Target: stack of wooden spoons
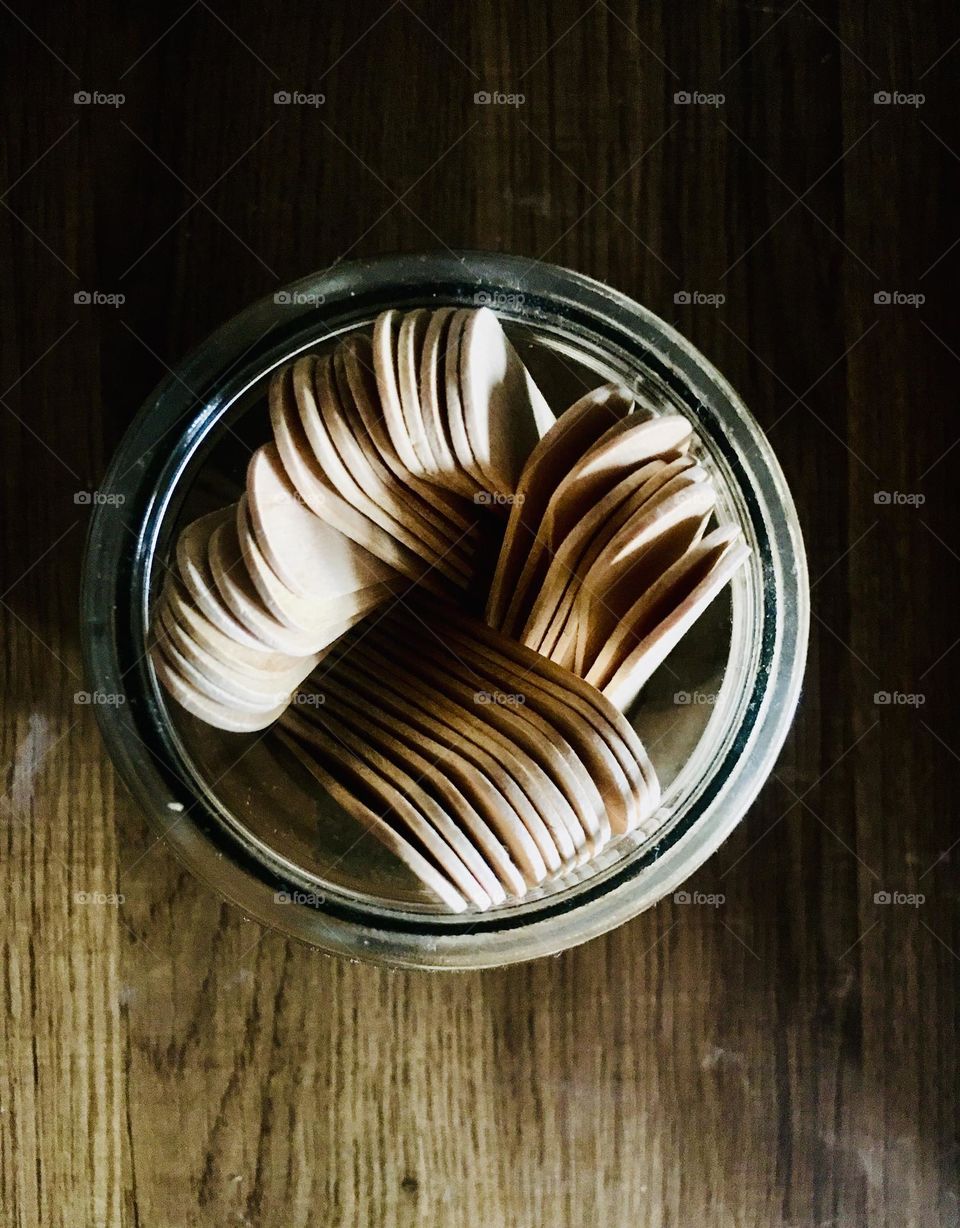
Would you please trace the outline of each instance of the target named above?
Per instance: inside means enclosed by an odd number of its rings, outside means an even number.
[[[295,751],[328,792],[377,834],[449,907],[488,908],[569,871],[600,852],[613,838],[635,830],[649,819],[659,802],[659,785],[645,750],[624,716],[592,686],[450,605],[428,604],[414,595],[409,604],[396,604],[385,617],[344,637],[315,679],[316,693],[305,687],[281,722]]]
[[[464,591],[475,575],[474,557],[486,511],[515,488],[528,453],[555,418],[492,313],[445,310],[383,313],[370,336],[352,336],[324,358],[309,354],[274,375],[268,400],[274,440],[253,453],[240,502],[189,525],[179,539],[175,564],[156,611],[153,659],[160,679],[183,706],[206,722],[231,731],[250,731],[270,725],[328,647],[352,625],[397,590],[415,584],[439,596]]]
[[[656,667],[740,565],[747,553],[734,526],[717,526],[714,487],[691,453],[692,430],[684,417],[637,412],[627,391],[610,384],[587,394],[557,420],[491,311],[441,309],[381,314],[370,336],[354,335],[325,356],[307,355],[274,374],[268,398],[273,439],[253,453],[240,501],[185,528],[155,612],[152,657],[158,677],[181,706],[211,725],[236,732],[265,728],[283,714],[281,734],[327,790],[395,852],[430,890],[452,909],[491,907],[583,864],[613,839],[648,824],[660,800],[656,774],[623,713]],[[486,558],[502,539],[491,584]],[[483,621],[466,612],[486,601]]]
[[[564,414],[535,447],[521,475],[486,607],[486,621],[602,689],[624,711],[630,706],[651,674],[742,564],[749,553],[735,525],[707,529],[715,515],[715,491],[706,471],[689,455],[692,433],[688,420],[678,415],[647,417],[632,411],[630,397],[610,384],[587,394]]]

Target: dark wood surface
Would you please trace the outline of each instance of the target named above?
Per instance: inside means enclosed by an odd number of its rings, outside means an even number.
[[[0,1207],[16,1228],[229,1225],[536,1225],[937,1226],[960,1224],[957,1121],[957,832],[960,540],[957,519],[960,353],[957,325],[960,16],[950,3],[638,3],[634,0],[186,4],[178,7],[0,3],[5,61],[0,179],[3,607],[2,1004],[0,1034]],[[738,831],[692,885],[726,897],[720,909],[663,904],[607,938],[537,965],[456,977],[391,973],[323,958],[260,929],[180,870],[113,778],[88,708],[78,706],[77,576],[88,510],[73,495],[94,487],[125,426],[162,373],[238,307],[295,277],[351,255],[450,247],[496,248],[554,261],[609,281],[679,326],[725,373],[769,432],[797,499],[810,553],[815,613],[803,705],[775,775]],[[323,92],[323,106],[275,105],[276,90]],[[125,95],[121,106],[73,104],[76,90]],[[524,95],[517,107],[474,104],[482,89]],[[126,296],[121,306],[75,304],[78,290]],[[725,95],[721,106],[674,103],[682,90]],[[677,304],[678,291],[725,295],[722,306]],[[881,90],[926,96],[920,105],[874,103]],[[122,892],[121,906],[82,904],[82,893]],[[875,302],[880,291],[926,296],[922,305]],[[880,891],[924,896],[921,904],[874,903]],[[876,704],[876,692],[922,697],[922,703]],[[877,502],[882,491],[925,500]]]

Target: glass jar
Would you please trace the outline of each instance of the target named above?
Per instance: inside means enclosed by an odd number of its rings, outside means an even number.
[[[336,265],[247,308],[208,339],[147,399],[112,460],[88,534],[82,599],[83,641],[90,686],[115,701],[96,706],[102,732],[119,773],[169,847],[199,876],[257,920],[329,952],[401,966],[454,969],[495,966],[551,954],[594,937],[626,921],[673,891],[717,849],[744,815],[774,765],[798,701],[808,633],[809,589],[800,527],[779,465],[755,421],[720,374],[670,326],[625,296],[578,273],[518,257],[470,252],[459,254],[407,255]],[[250,450],[270,437],[265,392],[272,371],[304,352],[324,352],[352,332],[368,329],[381,309],[481,305],[493,307],[556,412],[599,383],[616,379],[634,388],[638,402],[657,412],[681,412],[694,422],[698,457],[714,479],[721,517],[739,522],[752,553],[748,563],[651,680],[628,717],[646,744],[663,785],[663,801],[654,819],[569,878],[485,913],[447,914],[400,865],[320,791],[273,733],[231,734],[212,729],[184,713],[160,688],[144,649],[152,610],[180,526],[239,495]]]

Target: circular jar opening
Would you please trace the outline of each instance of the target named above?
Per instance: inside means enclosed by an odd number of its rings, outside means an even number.
[[[668,325],[622,295],[570,271],[495,254],[403,256],[351,264],[298,282],[243,312],[211,337],[150,397],[119,447],[103,487],[116,498],[97,507],[88,540],[83,594],[84,646],[91,685],[119,699],[96,709],[108,746],[121,775],[166,841],[198,875],[257,919],[325,950],[405,966],[452,968],[493,966],[553,953],[615,927],[673,890],[714,851],[744,814],[772,767],[796,707],[806,647],[809,593],[799,525],[780,468],[758,426],[717,371]],[[721,520],[741,524],[752,557],[647,684],[627,716],[648,749],[663,788],[662,806],[644,828],[621,839],[574,874],[487,912],[449,915],[395,858],[324,793],[273,732],[225,734],[188,715],[160,687],[145,651],[151,616],[179,530],[188,522],[239,497],[250,452],[270,436],[265,394],[272,372],[304,352],[324,353],[353,332],[369,330],[381,309],[481,305],[492,306],[556,413],[598,384],[616,379],[633,389],[638,403],[656,413],[680,412],[695,425],[697,458],[713,479]]]

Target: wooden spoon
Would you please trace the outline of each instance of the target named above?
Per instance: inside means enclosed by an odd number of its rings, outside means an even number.
[[[239,712],[261,714],[289,701],[292,690],[275,695],[244,695],[234,686],[216,681],[179,649],[170,635],[157,641],[156,648],[162,656],[195,691],[225,708]]]
[[[276,652],[258,643],[255,647],[238,641],[227,635],[199,610],[178,579],[173,579],[166,592],[164,602],[174,619],[197,645],[237,673],[248,673],[256,677],[262,674],[296,672],[302,665],[304,678],[320,660],[320,655],[296,656]]]
[[[278,621],[266,611],[244,565],[235,523],[235,515],[214,531],[209,542],[209,566],[218,590],[227,608],[259,642],[277,651],[298,655],[311,655],[332,642],[333,636],[327,630],[308,633],[294,630]]]
[[[331,796],[368,831],[375,836],[452,912],[461,913],[467,910],[468,903],[443,872],[420,852],[407,838],[355,792],[357,774],[351,772],[330,753],[330,747],[337,744],[313,730],[314,736],[310,745],[325,751],[323,763],[294,737],[282,733],[278,735],[284,744],[311,773]]]
[[[462,398],[460,374],[462,341],[467,322],[471,314],[470,309],[459,309],[451,318],[446,334],[443,358],[443,374],[447,429],[457,463],[462,473],[475,483],[475,489],[479,492],[487,492],[490,488],[489,480],[479,465],[473,452],[467,430]]]
[[[423,515],[438,529],[451,529],[453,540],[460,540],[468,547],[475,536],[476,518],[474,510],[458,495],[447,489],[449,475],[446,469],[437,476],[442,485],[437,485],[413,475],[400,458],[385,427],[376,379],[373,374],[373,347],[369,336],[357,335],[347,339],[335,352],[343,360],[344,370],[357,411],[384,464],[400,483],[414,494]]]
[[[474,867],[474,873],[496,904],[502,901],[507,893],[516,896],[526,894],[526,884],[505,846],[479,807],[470,800],[457,772],[448,770],[451,755],[436,744],[437,756],[433,759],[426,757],[431,751],[411,738],[407,724],[395,718],[343,683],[334,670],[323,679],[323,693],[335,698],[347,711],[354,726],[395,761],[408,767],[417,780],[433,791],[475,843],[477,849],[496,877],[492,883]]]
[[[235,508],[231,506],[199,518],[183,529],[177,541],[176,560],[179,576],[197,607],[221,632],[238,643],[254,650],[263,650],[265,646],[224,604],[209,567],[209,542],[214,531],[234,516]]]
[[[493,652],[513,660],[522,671],[538,677],[542,684],[564,701],[575,705],[585,718],[592,721],[597,734],[606,741],[630,784],[629,796],[636,799],[642,808],[628,811],[610,810],[611,825],[615,833],[629,829],[651,814],[659,804],[660,789],[652,764],[636,733],[620,712],[594,688],[575,675],[511,639],[493,632],[484,625],[456,612],[450,612],[448,606],[448,619],[462,622],[470,637]],[[633,815],[632,823],[628,818],[628,813]],[[623,821],[618,817],[623,812]]]
[[[447,405],[446,360],[451,326],[456,312],[454,308],[441,308],[433,312],[424,337],[419,373],[419,393],[424,426],[439,467],[434,479],[448,489],[472,499],[480,488],[476,480],[463,470],[455,452],[451,435]]]
[[[473,741],[443,719],[445,712],[441,707],[432,712],[420,705],[392,679],[388,663],[372,663],[359,653],[351,651],[342,654],[334,669],[382,710],[407,722],[418,746],[440,762],[442,752],[445,771],[456,777],[459,784],[485,813],[493,828],[498,833],[530,886],[542,882],[547,874],[547,866],[537,845],[530,833],[531,826],[542,822],[532,803],[499,762],[481,743]],[[554,869],[559,865],[559,858],[554,856]]]
[[[287,700],[311,670],[307,663],[297,669],[281,674],[275,671],[262,671],[255,673],[236,669],[223,662],[195,641],[183,625],[179,624],[168,605],[161,613],[158,627],[172,646],[194,668],[198,670],[214,685],[231,696],[238,696],[254,707],[275,706]],[[187,677],[190,671],[181,670]]]
[[[689,470],[658,487],[660,472],[644,482],[626,499],[619,503],[582,551],[574,573],[569,575],[565,584],[561,575],[554,581],[562,595],[557,601],[554,590],[545,586],[538,621],[540,627],[547,622],[536,647],[546,655],[554,656],[561,639],[571,630],[570,622],[576,600],[583,590],[583,581],[597,561],[601,553],[618,534],[623,532],[628,523],[638,523],[639,516],[653,517],[661,506],[674,495],[686,490],[696,483],[688,476],[695,471]],[[700,500],[713,504],[713,488],[707,483],[702,483]],[[580,527],[575,531],[574,542],[579,540],[581,531]],[[563,657],[567,664],[572,666],[572,658]],[[551,613],[549,602],[555,603]]]
[[[626,710],[634,701],[642,688],[653,673],[749,556],[749,548],[742,541],[733,546],[660,624],[639,643],[616,670],[602,690],[621,710]]]
[[[555,489],[565,475],[611,423],[629,413],[633,402],[629,392],[616,384],[607,384],[588,393],[561,415],[532,451],[521,474],[490,590],[485,613],[487,624],[500,628],[527,557],[533,548],[545,510]]]
[[[441,577],[425,566],[423,559],[380,530],[366,515],[360,512],[336,492],[317,461],[299,418],[294,395],[291,369],[287,368],[272,381],[270,387],[270,414],[276,447],[289,478],[309,508],[322,519],[390,566],[406,580],[420,583],[433,592],[443,595],[449,587]]]
[[[602,648],[616,632],[620,623],[640,595],[649,590],[700,536],[713,510],[713,491],[702,486],[688,488],[689,498],[682,491],[660,503],[656,509],[637,518],[636,536],[629,555],[624,555],[606,569],[600,561],[584,580],[575,603],[570,622],[575,648],[571,662],[569,652],[554,654],[558,661],[584,677]]]
[[[310,636],[319,635],[330,628],[345,624],[344,629],[393,596],[391,585],[377,584],[327,599],[300,597],[286,587],[273,572],[260,550],[250,524],[247,508],[247,497],[243,495],[237,505],[236,522],[237,535],[244,564],[265,611],[273,618],[292,630]]]
[[[457,805],[461,799],[455,790],[435,790],[432,766],[429,761],[413,753],[375,721],[368,718],[359,704],[341,688],[329,687],[329,679],[324,688],[325,704],[314,707],[307,720],[326,728],[331,735],[339,739],[373,771],[398,790],[430,825],[448,848],[444,856],[448,875],[476,906],[483,908],[505,900],[506,892],[477,846],[465,833]],[[449,864],[449,853],[465,868],[468,878],[458,882],[459,871]],[[479,886],[484,898],[475,895],[474,886]]]
[[[646,499],[644,489],[650,477],[664,467],[662,461],[655,460],[632,471],[592,507],[584,509],[584,514],[554,550],[543,553],[544,571],[536,577],[536,586],[532,589],[526,621],[514,637],[538,650],[558,613],[565,618],[564,601],[569,589],[588,568],[607,540],[613,525],[618,524]],[[551,647],[555,641],[555,635],[547,641]],[[513,614],[524,612],[517,606]]]
[[[548,502],[538,533],[518,582],[518,593],[508,610],[503,626],[508,631],[519,636],[522,628],[525,640],[529,633],[520,619],[525,610],[524,597],[527,592],[537,592],[536,579],[544,575],[543,559],[551,559],[574,528],[621,482],[632,473],[653,461],[668,455],[672,458],[679,446],[689,437],[690,427],[686,420],[676,415],[634,421],[631,414],[613,425],[562,478]]]
[[[432,549],[412,532],[409,524],[400,522],[372,496],[358,486],[345,465],[328,431],[333,393],[329,360],[306,355],[295,363],[293,369],[293,389],[300,420],[321,470],[343,500],[381,532],[401,546],[414,558],[418,557],[456,584],[462,584],[462,577],[442,554]]]
[[[442,534],[421,516],[413,500],[401,494],[397,485],[382,477],[369,459],[350,428],[337,386],[333,355],[320,358],[314,370],[316,402],[327,440],[332,444],[342,468],[336,471],[347,475],[341,493],[410,548],[431,561],[439,560],[466,576],[473,570],[449,537]],[[371,503],[377,512],[366,510]]]
[[[595,853],[609,839],[611,832],[606,809],[627,809],[629,786],[623,773],[591,723],[584,720],[579,706],[544,683],[538,672],[519,669],[510,658],[494,651],[447,623],[442,631],[445,638],[469,667],[489,685],[498,685],[524,697],[521,715],[530,721],[536,731],[566,759],[566,769],[576,775],[575,793],[564,790],[580,821]],[[558,785],[562,786],[563,774],[557,774]]]
[[[209,725],[226,731],[237,732],[250,732],[266,728],[274,722],[286,710],[286,704],[279,705],[274,709],[255,712],[225,706],[210,699],[194,688],[182,675],[178,673],[159,649],[155,647],[150,654],[154,671],[166,690],[181,707]]]
[[[500,761],[536,807],[540,821],[529,829],[548,866],[554,870],[575,853],[574,830],[582,840],[576,820],[553,781],[521,742],[513,722],[502,721],[503,711],[491,712],[474,702],[474,692],[457,686],[454,680],[431,668],[421,657],[414,665],[405,660],[396,638],[383,637],[376,632],[366,636],[356,650],[362,655],[383,654],[377,658],[408,691],[418,696],[421,703],[443,708],[450,723],[485,748]]]
[[[385,630],[379,627],[369,636],[372,641],[385,649],[384,640],[396,640],[396,627],[402,627],[402,657],[405,668],[416,673],[465,710],[477,710],[479,695],[481,719],[488,727],[489,736],[500,743],[506,751],[521,752],[539,767],[547,782],[540,799],[541,811],[562,856],[566,859],[598,832],[598,807],[589,795],[589,781],[585,785],[572,764],[576,754],[537,712],[527,712],[524,696],[513,696],[520,701],[513,704],[501,704],[498,699],[506,683],[484,670],[465,666],[458,654],[443,650],[436,641],[429,643],[410,617],[400,613]],[[596,803],[601,800],[594,790]]]
[[[273,571],[291,591],[306,599],[335,598],[375,584],[389,583],[396,578],[395,570],[309,509],[288,476],[275,445],[267,444],[255,451],[249,462],[246,478],[247,505],[257,543]]]
[[[395,343],[394,357],[397,393],[407,436],[420,465],[417,476],[431,480],[443,473],[440,461],[433,453],[424,418],[419,393],[419,360],[431,313],[425,309],[417,309],[399,317],[394,335]]]
[[[380,314],[375,321],[372,342],[373,365],[384,421],[394,449],[410,473],[422,478],[431,473],[434,464],[431,454],[426,450],[422,430],[416,439],[411,436],[409,424],[404,414],[399,388],[396,351],[401,315],[397,310],[390,310]]]
[[[489,490],[510,496],[517,490],[523,467],[540,438],[554,425],[554,414],[506,335],[496,315],[486,307],[467,313],[459,346],[459,378],[463,420],[470,451]]]
[[[325,760],[332,758],[362,782],[361,796],[371,797],[378,806],[385,807],[395,825],[403,824],[412,839],[429,854],[430,859],[475,908],[485,910],[493,902],[468,865],[468,860],[480,862],[475,848],[467,841],[451,818],[407,772],[384,756],[353,731],[346,720],[338,720],[336,729],[331,728],[325,709],[315,708],[307,719],[300,711],[292,712],[284,727],[323,752]]]
[[[693,545],[642,594],[621,618],[614,633],[596,656],[585,678],[598,689],[605,685],[630,653],[666,619],[694,588],[734,546],[740,532],[735,526],[725,525],[714,530],[701,541]]]

